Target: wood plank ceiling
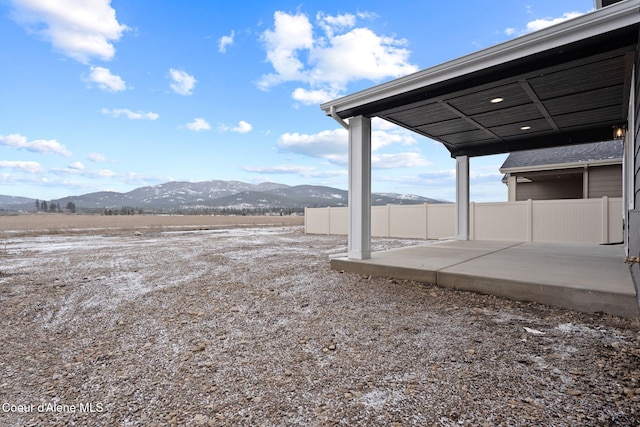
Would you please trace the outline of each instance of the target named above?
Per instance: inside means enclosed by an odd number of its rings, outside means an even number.
[[[533,138],[539,139],[538,147],[589,142],[611,139],[612,126],[626,123],[629,90],[634,51],[628,48],[604,53],[533,71],[468,89],[458,91],[381,111],[376,115],[425,136],[441,142],[455,155],[480,155],[528,149],[531,145],[522,143]]]
[[[589,39],[585,39],[511,62],[501,64],[469,74],[340,112],[342,117],[360,115],[380,117],[444,144],[453,156],[465,155],[474,156],[511,152],[521,150],[611,140],[613,125],[626,124],[631,82],[640,29],[633,25]]]

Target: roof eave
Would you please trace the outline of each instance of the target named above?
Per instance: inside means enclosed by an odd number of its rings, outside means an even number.
[[[500,173],[507,174],[526,172],[542,171],[562,169],[583,168],[597,166],[618,165],[622,164],[622,158],[617,158],[615,159],[607,159],[586,161],[570,162],[566,163],[550,164],[531,166],[525,166],[506,168],[499,168]]]
[[[627,0],[586,14],[494,46],[394,80],[322,104],[320,108],[328,115],[333,107],[336,114],[344,119],[349,116],[340,114],[345,111],[434,84],[443,82],[491,67],[539,53],[565,45],[629,26],[640,22],[640,0]]]

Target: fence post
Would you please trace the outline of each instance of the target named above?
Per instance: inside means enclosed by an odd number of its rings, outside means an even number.
[[[532,242],[533,240],[533,203],[532,199],[528,199],[527,202],[526,224],[527,230],[527,241]]]
[[[471,240],[475,240],[475,231],[476,226],[475,219],[476,215],[475,214],[475,202],[470,202],[470,210],[469,214],[470,218],[470,233],[469,239]]]
[[[305,205],[304,210],[304,231],[306,235],[308,231],[308,220],[307,209],[308,209]]]
[[[428,233],[429,235],[429,229],[428,210],[428,203],[424,203],[424,208],[425,228],[425,240],[428,240],[429,238]]]
[[[602,243],[609,243],[609,214],[608,216],[609,208],[609,201],[607,196],[603,196],[601,206],[601,217]]]

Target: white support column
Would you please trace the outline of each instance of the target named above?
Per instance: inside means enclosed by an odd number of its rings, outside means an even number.
[[[349,211],[348,246],[348,259],[369,259],[371,255],[371,119],[363,116],[358,116],[349,119],[349,178],[348,199]]]
[[[458,156],[456,159],[456,211],[457,215],[456,222],[456,240],[469,240],[469,156]]]

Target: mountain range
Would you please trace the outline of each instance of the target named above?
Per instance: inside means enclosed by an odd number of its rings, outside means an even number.
[[[302,185],[292,186],[269,182],[258,184],[252,184],[236,181],[213,180],[201,182],[181,182],[175,181],[157,185],[141,187],[125,193],[105,191],[66,197],[49,201],[63,208],[71,201],[77,208],[94,209],[117,209],[125,207],[167,211],[209,209],[244,209],[248,210],[263,209],[302,209],[306,207],[332,207],[347,206],[348,196],[347,191],[325,186]],[[406,195],[394,193],[372,193],[372,205],[438,203],[443,201],[415,195]],[[34,211],[36,199],[21,197],[0,195],[0,208],[7,210],[19,210]]]

